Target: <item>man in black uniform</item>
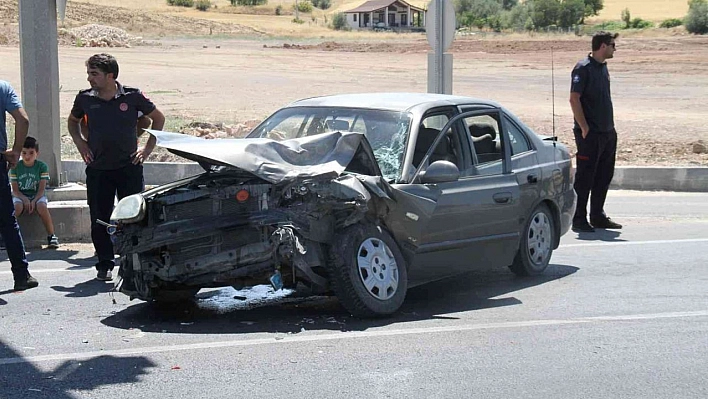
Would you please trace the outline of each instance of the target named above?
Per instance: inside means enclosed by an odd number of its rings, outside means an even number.
[[[117,80],[119,69],[116,59],[109,54],[97,54],[86,60],[87,74],[91,89],[83,90],[76,96],[68,121],[68,130],[86,165],[87,200],[90,210],[92,239],[98,257],[97,270],[97,279],[107,281],[112,279],[112,270],[115,266],[113,246],[105,227],[95,222],[97,219],[109,223],[116,193],[119,199],[141,192],[144,187],[142,162],[148,157],[155,147],[156,139],[151,135],[144,148],[137,148],[136,129],[138,112],[148,116],[153,122],[152,128],[162,130],[165,120],[164,116],[156,107],[139,89],[123,86]],[[88,116],[88,138],[84,139],[81,134],[80,123],[84,115]]]
[[[610,77],[605,60],[612,58],[615,51],[615,41],[619,34],[606,32],[597,32],[592,39],[592,52],[584,59],[577,63],[571,74],[572,78],[570,100],[575,122],[574,127],[574,134],[577,147],[575,180],[574,187],[577,194],[577,206],[573,221],[573,230],[577,232],[592,232],[596,228],[621,229],[621,225],[611,220],[604,212],[604,205],[608,189],[613,177],[617,142],[617,136],[613,119],[613,108],[610,90]],[[590,224],[587,219],[587,205],[591,191],[590,206]]]

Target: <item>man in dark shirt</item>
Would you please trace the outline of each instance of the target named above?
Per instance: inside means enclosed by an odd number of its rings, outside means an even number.
[[[571,87],[570,102],[575,121],[574,134],[577,147],[575,180],[574,187],[578,197],[576,212],[573,219],[573,230],[577,232],[592,232],[596,228],[621,229],[621,225],[611,220],[604,212],[605,199],[614,173],[617,139],[613,117],[613,108],[610,89],[610,77],[605,60],[613,58],[618,35],[607,32],[597,32],[592,39],[592,52],[584,59],[577,63],[571,74],[572,80]],[[587,219],[587,204],[590,197],[590,224]]]
[[[138,111],[153,120],[153,129],[162,130],[165,120],[164,116],[155,106],[139,89],[123,86],[117,80],[119,69],[116,59],[109,54],[96,54],[86,61],[88,79],[92,89],[82,90],[76,97],[68,121],[68,128],[74,142],[87,166],[86,170],[87,196],[90,211],[92,240],[98,257],[97,270],[97,279],[107,281],[112,279],[112,270],[114,266],[114,253],[111,240],[104,226],[95,222],[99,220],[109,222],[113,207],[115,195],[120,199],[141,192],[144,188],[142,163],[154,149],[156,141],[154,137],[150,136],[145,146],[138,149],[136,137],[136,128]],[[87,139],[82,138],[80,124],[83,116],[88,116],[87,121],[89,134]]]

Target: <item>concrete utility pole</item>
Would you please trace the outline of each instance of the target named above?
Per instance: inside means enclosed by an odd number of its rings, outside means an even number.
[[[59,85],[58,47],[57,36],[57,1],[65,6],[67,0],[19,0],[19,21],[22,88],[22,101],[30,119],[30,135],[37,138],[40,144],[40,158],[48,165],[50,172],[50,186],[60,186],[61,163]]]
[[[428,12],[431,16],[426,19],[426,34],[433,51],[428,53],[428,93],[452,94],[452,54],[444,52],[450,47],[455,35],[455,15],[452,1],[448,0],[432,0],[428,5]]]

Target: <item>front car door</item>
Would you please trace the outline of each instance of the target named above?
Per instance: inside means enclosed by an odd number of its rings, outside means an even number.
[[[518,221],[513,217],[519,205],[519,187],[513,175],[503,172],[509,169],[510,158],[508,152],[500,152],[497,159],[481,164],[475,156],[466,124],[461,120],[452,124],[449,132],[455,153],[455,162],[462,174],[457,181],[432,184],[422,184],[413,180],[403,184],[394,184],[397,208],[390,216],[389,222],[405,253],[409,253],[409,277],[412,285],[479,268],[510,264],[519,240]],[[431,162],[414,163],[422,161],[416,155],[418,144],[424,141],[422,133],[426,127],[424,118],[415,139],[416,144],[406,159],[413,163],[416,170],[426,168]],[[495,109],[471,115],[477,117],[494,115],[500,120],[500,111]],[[428,148],[430,161],[435,161],[434,154],[441,158],[443,151]]]

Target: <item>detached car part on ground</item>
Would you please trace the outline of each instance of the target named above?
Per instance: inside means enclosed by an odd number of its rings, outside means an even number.
[[[245,139],[207,140],[179,134],[151,131],[163,148],[201,164],[206,172],[122,199],[111,216],[116,223],[116,250],[121,256],[121,293],[144,300],[171,301],[193,297],[201,288],[229,286],[240,287],[269,283],[276,289],[287,287],[319,294],[334,294],[354,316],[386,316],[400,309],[409,287],[471,270],[509,265],[517,275],[543,273],[561,236],[568,230],[574,206],[568,151],[560,144],[537,137],[530,138],[534,155],[510,156],[512,142],[498,158],[485,163],[470,139],[469,150],[462,142],[469,129],[457,123],[483,114],[501,122],[496,131],[503,131],[504,110],[494,104],[462,97],[421,94],[394,95],[376,94],[325,97],[298,102],[273,114]],[[449,118],[440,131],[425,138],[426,123],[441,109],[448,109]],[[448,149],[452,158],[441,158],[441,144],[450,142]],[[482,110],[464,111],[460,104],[480,105]],[[519,178],[526,185],[535,187],[532,191],[520,187]]]

